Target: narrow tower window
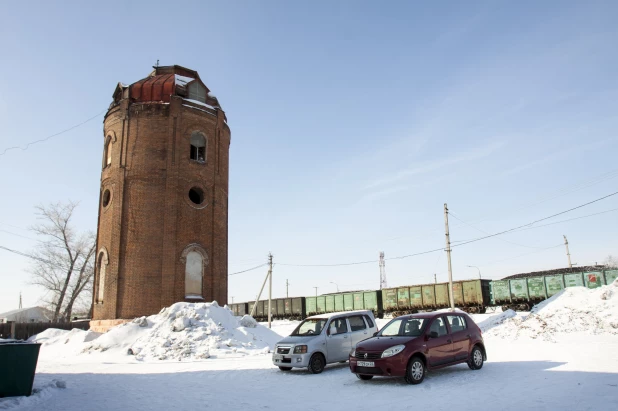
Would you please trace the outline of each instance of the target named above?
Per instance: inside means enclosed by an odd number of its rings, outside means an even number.
[[[197,132],[193,132],[191,136],[190,142],[191,146],[190,153],[190,159],[195,161],[202,162],[206,162],[206,139],[201,133]]]
[[[185,281],[185,294],[186,298],[202,298],[202,288],[203,266],[203,259],[201,254],[195,251],[192,251],[187,254],[186,258]]]
[[[108,259],[105,251],[100,251],[98,259],[98,263],[99,275],[97,289],[97,299],[96,299],[98,303],[102,303],[104,299],[105,284],[106,268],[108,264]]]
[[[104,152],[105,156],[105,166],[103,167],[107,167],[111,165],[112,159],[112,138],[110,137],[109,136],[106,140]]]
[[[189,99],[198,101],[204,103],[206,102],[206,89],[197,81],[193,81],[188,87],[189,95]]]

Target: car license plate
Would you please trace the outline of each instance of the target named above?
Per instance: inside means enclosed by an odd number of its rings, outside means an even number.
[[[372,361],[357,361],[357,366],[364,367],[374,367],[375,365],[376,364]]]
[[[274,354],[273,357],[273,358],[275,362],[279,362],[282,361],[283,357],[283,355]]]

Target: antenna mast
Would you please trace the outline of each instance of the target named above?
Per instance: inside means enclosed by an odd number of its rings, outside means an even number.
[[[379,264],[380,270],[380,289],[387,288],[387,282],[385,269],[385,265],[384,252],[380,252]]]

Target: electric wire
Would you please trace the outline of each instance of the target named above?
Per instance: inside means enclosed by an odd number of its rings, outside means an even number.
[[[231,276],[248,272],[265,266],[269,264],[267,263],[265,263],[258,266],[244,270],[233,273],[228,274],[228,276]]]
[[[608,198],[618,194],[618,192],[614,192],[605,196],[586,203],[572,208],[534,221],[520,226],[489,235],[471,240],[451,246],[452,247],[457,247],[479,241],[489,238],[493,237],[518,230],[522,228],[529,227],[539,222],[547,220],[552,218],[589,205]]]
[[[538,228],[536,227],[529,227],[535,224],[575,210],[603,200],[618,194],[618,191],[605,196],[555,214],[545,217],[523,225],[496,233],[473,239],[456,244],[451,244],[451,248],[457,247],[497,236],[525,228]],[[277,263],[278,265],[300,267],[329,267],[346,266],[376,263],[380,260],[369,260],[367,261],[363,261],[346,263],[328,264],[301,264],[281,263]],[[422,255],[444,250],[444,248],[440,248],[402,256],[386,258],[385,260],[391,260],[402,259],[410,257]],[[449,214],[453,214],[450,211]]]
[[[39,143],[44,142],[52,138],[65,133],[81,126],[93,120],[101,115],[107,111],[107,108],[99,113],[92,117],[82,122],[64,130],[41,139],[27,143],[25,147],[18,146],[14,146],[6,148],[0,155],[3,156],[7,152],[11,150],[18,149],[24,151],[28,149],[32,145]]]

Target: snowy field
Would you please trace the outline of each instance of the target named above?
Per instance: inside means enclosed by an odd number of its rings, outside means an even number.
[[[322,374],[313,375],[302,369],[284,373],[273,366],[268,351],[280,336],[288,335],[298,323],[293,321],[274,321],[272,330],[246,321],[242,324],[224,308],[207,304],[177,304],[158,315],[140,319],[102,335],[78,330],[71,331],[49,330],[37,336],[42,345],[34,386],[36,393],[30,397],[0,399],[0,409],[67,411],[80,410],[185,410],[193,409],[238,410],[410,409],[461,410],[495,409],[500,410],[618,410],[618,288],[614,285],[595,290],[580,288],[568,289],[527,313],[508,312],[472,316],[483,330],[488,358],[482,370],[472,371],[464,364],[428,373],[424,382],[417,386],[406,385],[402,379],[376,378],[370,381],[359,381],[349,370],[347,364],[330,365]],[[379,326],[384,325],[387,320],[378,320]]]

